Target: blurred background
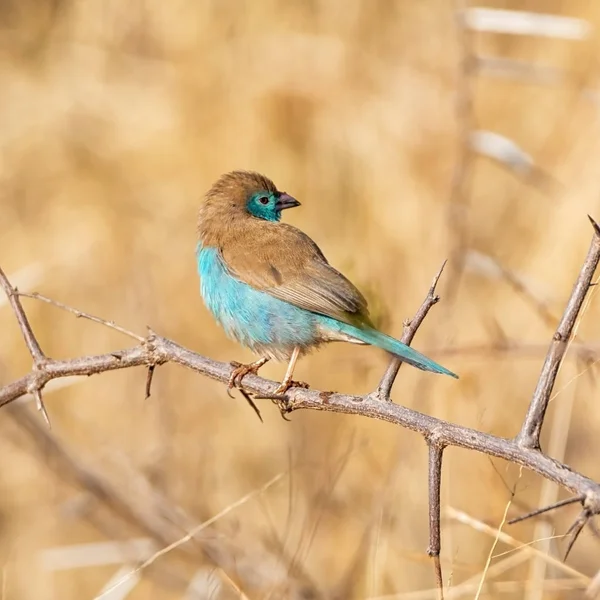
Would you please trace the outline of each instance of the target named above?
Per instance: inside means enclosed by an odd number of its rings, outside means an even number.
[[[395,401],[435,416],[504,437],[517,433],[552,335],[592,237],[586,213],[600,219],[598,47],[599,4],[590,0],[486,0],[485,8],[553,14],[544,20],[440,0],[171,0],[1,0],[0,9],[0,264],[21,291],[36,291],[145,335],[147,326],[212,359],[248,361],[252,355],[224,336],[202,304],[194,260],[196,215],[203,194],[221,173],[238,168],[260,170],[303,203],[284,218],[313,236],[331,262],[364,290],[380,328],[399,337],[403,321],[416,311],[443,259],[451,259],[438,288],[443,301],[431,311],[413,344],[462,376],[458,382],[403,367],[392,394]],[[30,398],[0,410],[0,599],[166,599],[424,599],[437,597],[428,547],[426,444],[414,433],[359,417],[297,411],[285,423],[274,406],[262,401],[263,424],[240,397],[229,399],[223,386],[170,364],[157,369],[151,398],[144,400],[144,369],[53,382],[44,395],[53,428],[48,431]],[[600,539],[587,527],[563,567],[564,534],[578,513],[577,505],[517,526],[502,526],[503,519],[567,496],[564,491],[502,461],[452,448],[445,455],[442,496],[442,563],[451,598],[475,598],[487,561],[489,566],[479,598],[579,598],[600,566]],[[543,434],[543,449],[596,480],[600,479],[600,416],[596,381],[600,328],[598,300],[593,294],[559,378]],[[301,361],[296,375],[316,389],[362,394],[375,388],[388,360],[378,349],[335,344]],[[23,300],[44,351],[56,358],[113,351],[135,343],[116,332],[32,300]],[[5,299],[0,300],[0,383],[5,384],[29,371],[31,362]],[[204,523],[193,539],[157,557],[157,553]],[[285,367],[269,364],[261,374],[280,379]],[[132,575],[132,570],[154,555],[152,562]],[[500,526],[509,537],[495,542]]]

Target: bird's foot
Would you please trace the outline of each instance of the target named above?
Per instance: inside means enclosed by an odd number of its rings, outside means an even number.
[[[286,415],[293,411],[293,405],[286,393],[289,389],[294,387],[308,389],[310,384],[303,382],[291,380],[284,380],[270,397],[277,406],[283,419],[289,421]]]
[[[241,390],[243,389],[242,381],[245,376],[250,373],[256,375],[261,367],[266,363],[268,359],[262,358],[250,364],[243,364],[233,361],[230,363],[234,368],[230,376],[228,383],[227,392],[230,397],[232,397],[230,390],[234,388]]]
[[[295,387],[306,389],[310,387],[308,383],[299,381],[295,381],[290,379],[291,380],[284,380],[278,387],[274,392],[274,395],[279,396],[285,396],[285,394],[290,388]]]

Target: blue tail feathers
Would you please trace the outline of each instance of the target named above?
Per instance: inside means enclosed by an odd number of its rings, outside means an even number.
[[[436,373],[448,375],[457,379],[459,377],[454,373],[425,356],[404,343],[374,329],[366,327],[361,328],[342,322],[337,322],[337,328],[343,333],[353,337],[367,344],[376,346],[396,356],[405,362],[419,369]]]

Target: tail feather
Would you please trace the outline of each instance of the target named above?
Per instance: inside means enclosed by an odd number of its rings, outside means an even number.
[[[361,328],[339,321],[335,323],[340,332],[350,336],[367,344],[376,346],[396,356],[405,362],[419,369],[436,373],[448,375],[457,379],[457,375],[404,343],[374,329],[367,327]]]

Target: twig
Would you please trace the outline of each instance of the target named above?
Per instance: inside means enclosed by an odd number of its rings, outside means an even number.
[[[0,269],[0,284],[3,288],[8,298],[18,323],[24,339],[36,367],[42,365],[46,359],[46,357],[41,348],[33,332],[25,313],[19,298],[19,294],[16,288],[13,288],[1,267]]]
[[[521,446],[534,449],[540,449],[540,436],[546,411],[554,384],[578,315],[582,307],[600,258],[600,226],[588,215],[594,229],[594,235],[587,255],[582,268],[572,291],[569,301],[555,333],[549,349],[533,396],[521,429],[516,438],[517,443]]]
[[[15,289],[16,296],[39,300],[52,305],[73,314],[78,318],[82,318],[108,327],[140,342],[144,341],[145,338],[116,324],[112,321],[106,320],[101,318],[79,310],[45,296],[38,293],[31,293],[17,292]]]
[[[479,600],[486,581],[486,577],[496,548],[499,542],[503,527],[505,523],[508,512],[512,503],[513,493],[505,508],[501,522],[497,530],[492,546],[489,551],[479,584],[474,600]]]
[[[504,532],[492,527],[481,521],[461,511],[457,510],[452,507],[445,508],[445,515],[452,519],[470,527],[477,531],[498,539],[499,541],[512,547],[521,552],[530,556],[538,556],[559,571],[576,578],[587,585],[591,578],[551,555],[541,551],[530,544],[525,544]]]
[[[438,596],[439,600],[443,600],[444,596],[444,590],[442,573],[440,559],[441,539],[440,524],[440,507],[441,485],[442,463],[444,446],[436,442],[435,436],[427,438],[429,453],[429,546],[427,552],[429,556],[433,558],[435,579],[438,590]]]
[[[546,451],[555,458],[564,461],[569,435],[572,413],[577,391],[577,385],[569,385],[573,382],[577,383],[579,377],[585,370],[575,368],[579,364],[563,366],[563,374],[569,381],[564,387],[553,392],[551,397],[550,402],[562,395],[560,402],[558,402],[551,422],[546,444]],[[539,590],[541,584],[547,577],[547,563],[538,558],[532,558],[527,576],[528,583],[526,596],[523,600],[543,600],[543,594]],[[547,538],[538,546],[542,551],[551,552],[555,543],[551,538],[555,528],[551,518],[547,519],[537,519],[532,533],[533,539]],[[538,504],[543,507],[554,503],[558,500],[560,489],[552,482],[545,480],[541,486]],[[589,304],[592,294],[589,294],[578,319],[578,324],[585,313],[585,306]],[[571,337],[575,337],[578,333],[576,324]]]
[[[562,500],[545,507],[537,509],[526,514],[512,519],[507,522],[510,525],[520,522],[539,515],[574,503],[583,502],[584,498],[582,495]]]
[[[406,344],[410,345],[418,329],[433,306],[439,302],[440,298],[436,293],[436,287],[447,262],[445,260],[433,279],[427,295],[414,317],[409,321],[405,322],[401,341]],[[376,393],[381,400],[390,400],[391,389],[402,364],[402,360],[394,356],[390,362],[384,375],[381,380]]]
[[[41,369],[45,363],[47,359],[41,348],[37,339],[34,334],[24,310],[20,301],[18,291],[10,283],[2,269],[0,267],[0,284],[3,288],[11,305],[23,336],[24,340],[33,360],[34,371]],[[41,413],[48,427],[51,426],[48,414],[44,404],[41,392],[43,385],[38,385],[33,382],[28,392],[34,396],[37,408]]]
[[[591,516],[586,508],[584,508],[579,515],[576,520],[568,530],[566,535],[570,537],[566,551],[565,550],[564,561],[566,561],[575,543],[584,527],[587,523]]]

